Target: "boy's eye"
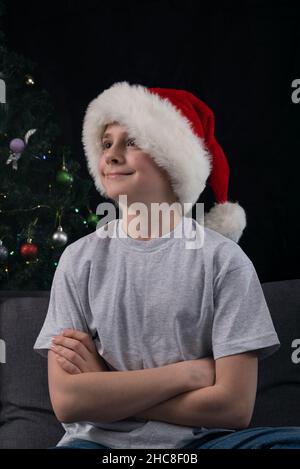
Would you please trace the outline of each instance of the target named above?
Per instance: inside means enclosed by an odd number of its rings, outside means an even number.
[[[104,149],[110,148],[106,146],[110,144],[110,142],[106,141],[108,142],[103,142],[102,147]],[[135,146],[135,141],[134,139],[130,139],[127,141],[127,145],[129,143],[133,143]]]

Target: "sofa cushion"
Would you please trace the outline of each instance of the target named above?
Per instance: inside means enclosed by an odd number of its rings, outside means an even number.
[[[300,279],[271,282],[262,284],[265,297],[270,310],[274,325],[281,343],[281,347],[277,352],[263,360],[259,364],[258,390],[255,408],[250,426],[300,426],[300,311]]]
[[[48,391],[47,368],[47,360],[33,351],[33,345],[45,319],[49,301],[49,292],[15,292],[0,292],[0,337],[6,347],[6,362],[0,364],[0,401],[1,405],[0,412],[0,448],[46,448],[55,445],[63,435],[64,430],[53,413]]]

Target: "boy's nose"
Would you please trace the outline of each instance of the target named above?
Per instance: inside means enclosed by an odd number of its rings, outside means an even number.
[[[106,164],[110,164],[112,162],[118,162],[124,159],[124,154],[120,151],[122,150],[117,150],[119,151],[112,151],[111,153],[107,153],[106,156]]]

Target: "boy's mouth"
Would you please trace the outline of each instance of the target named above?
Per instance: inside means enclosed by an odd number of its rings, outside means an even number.
[[[110,178],[115,178],[128,176],[134,173],[109,173],[105,175],[107,176],[105,177]]]

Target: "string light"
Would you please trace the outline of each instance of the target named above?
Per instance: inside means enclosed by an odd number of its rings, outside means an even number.
[[[46,205],[38,205],[34,207],[29,209],[20,209],[8,210],[4,211],[0,210],[1,213],[8,213],[23,212],[32,211],[38,208],[47,208],[51,209],[51,207]]]
[[[35,84],[34,80],[32,76],[28,74],[28,75],[25,76],[25,81],[27,85],[33,85]]]

